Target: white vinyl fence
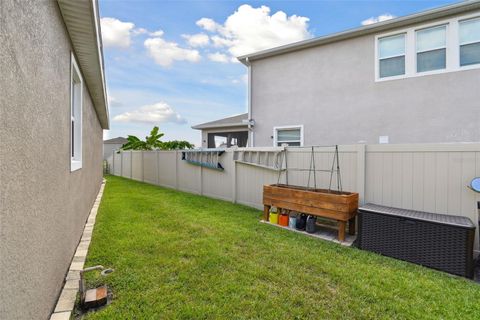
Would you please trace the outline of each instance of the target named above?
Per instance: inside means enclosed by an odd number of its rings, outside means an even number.
[[[467,216],[477,225],[477,201],[480,201],[480,195],[467,187],[473,178],[480,175],[480,144],[467,144],[355,145],[339,145],[339,159],[343,191],[359,192],[361,204],[369,202],[387,206],[446,214]],[[110,172],[115,175],[246,205],[260,209],[263,208],[262,200],[263,184],[285,183],[286,175],[282,170],[279,178],[279,170],[273,168],[273,161],[284,148],[232,148],[225,151],[218,160],[225,170],[220,171],[195,165],[182,160],[182,151],[126,151],[113,154],[110,158]],[[309,168],[311,164],[311,147],[291,147],[286,149],[288,168]],[[316,169],[331,169],[335,148],[315,148],[314,161]],[[288,184],[307,186],[309,171],[288,171]],[[328,188],[330,180],[330,172],[316,172],[317,187]],[[334,173],[332,189],[337,189],[336,177]],[[313,186],[313,176],[310,176],[310,186]]]

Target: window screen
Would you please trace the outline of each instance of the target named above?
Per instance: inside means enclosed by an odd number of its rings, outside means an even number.
[[[417,72],[422,72],[442,69],[446,68],[446,25],[420,30],[416,32],[417,67]]]
[[[405,74],[405,34],[401,34],[399,35],[391,36],[379,39],[378,47],[379,49],[379,78],[401,75]]]
[[[290,129],[277,129],[276,132],[276,140],[277,146],[281,146],[284,144],[286,144],[290,146],[301,146],[301,128],[292,128]]]
[[[460,66],[464,66],[476,64],[480,64],[480,17],[475,19],[467,20],[459,22],[459,32],[460,54]]]

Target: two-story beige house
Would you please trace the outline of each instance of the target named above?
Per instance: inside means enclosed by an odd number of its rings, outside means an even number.
[[[286,143],[291,146],[340,144],[415,143],[479,142],[480,135],[480,1],[465,1],[459,3],[334,34],[295,43],[239,57],[240,61],[248,67],[248,146],[278,146]]]

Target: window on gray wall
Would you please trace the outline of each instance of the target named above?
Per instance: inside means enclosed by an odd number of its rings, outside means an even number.
[[[381,78],[394,76],[401,75],[405,74],[405,34],[400,34],[398,35],[390,36],[379,39],[378,45],[379,63],[379,77]]]
[[[417,62],[417,72],[423,72],[442,69],[446,69],[446,25],[443,25],[416,31],[416,40]]]
[[[283,127],[275,128],[275,138],[274,136],[275,142],[275,146],[280,146],[284,145],[293,146],[303,146],[302,131],[302,126],[296,126],[294,127]]]
[[[71,167],[71,172],[82,168],[82,99],[83,81],[73,53],[71,56],[71,87],[70,106],[71,110],[70,135],[70,145]]]
[[[460,54],[460,66],[466,66],[480,63],[480,18],[476,18],[474,19],[467,20],[459,22],[459,32]]]

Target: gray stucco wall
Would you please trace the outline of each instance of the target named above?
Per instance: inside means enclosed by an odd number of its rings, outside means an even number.
[[[54,306],[89,212],[94,201],[102,180],[102,131],[88,92],[84,89],[83,120],[83,169],[70,173],[70,63],[71,45],[56,1],[19,1],[1,0],[0,8],[0,176],[0,319],[47,319]]]
[[[255,61],[252,61],[252,117],[255,121],[254,138],[254,146],[273,146],[273,126],[304,125],[304,145],[312,145],[364,143],[375,144],[379,142],[379,136],[389,136],[389,143],[431,143],[480,141],[480,69],[423,76],[391,81],[375,82],[375,34],[351,39]]]

